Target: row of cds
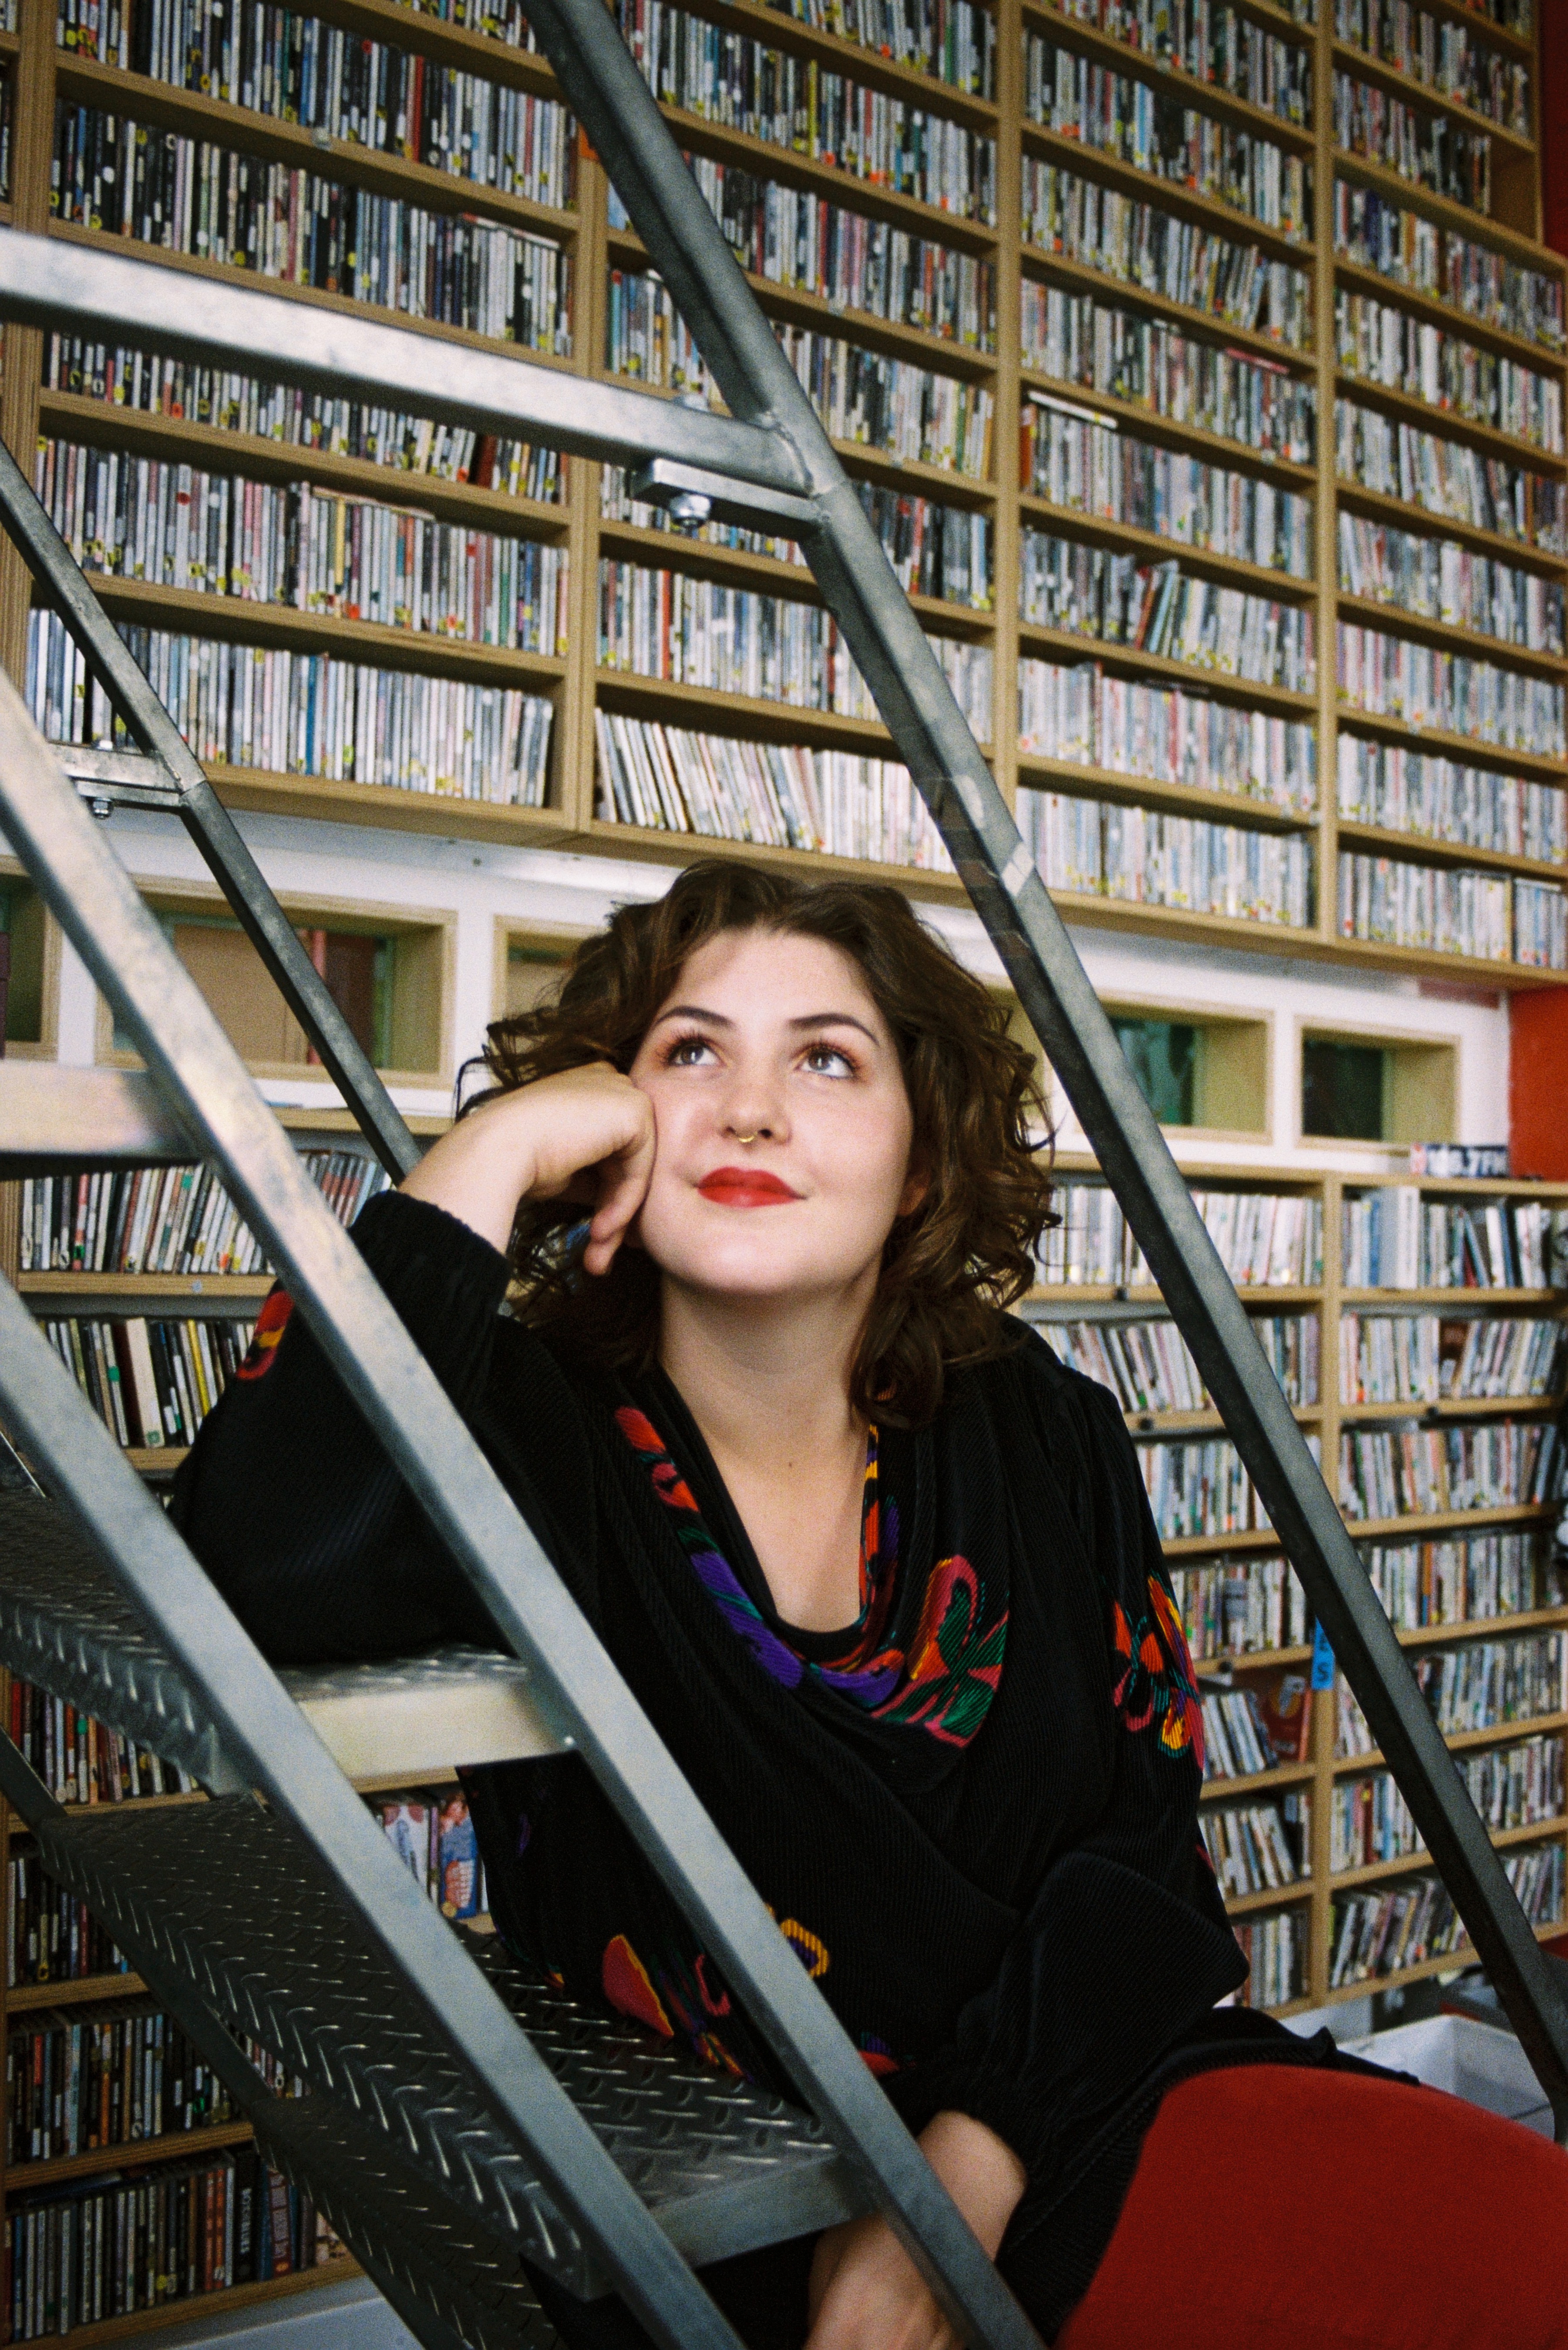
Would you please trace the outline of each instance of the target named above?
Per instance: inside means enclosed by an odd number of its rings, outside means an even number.
[[[1442,19],[1428,8],[1408,5],[1390,8],[1380,0],[1334,0],[1334,38],[1358,47],[1377,62],[1527,139],[1531,138],[1530,67],[1520,57],[1505,56],[1471,26]],[[1480,12],[1499,20],[1494,8]]]
[[[1434,433],[1354,400],[1336,401],[1336,471],[1342,482],[1416,506],[1439,519],[1459,523],[1553,553],[1568,552],[1568,490],[1563,483],[1476,450],[1444,434]]]
[[[1562,1737],[1537,1737],[1455,1758],[1460,1778],[1487,1826],[1495,1832],[1543,1825],[1560,1818],[1563,1805],[1563,1750]],[[1330,1869],[1336,1873],[1387,1863],[1427,1849],[1405,1800],[1389,1773],[1379,1773],[1364,1777],[1341,1778],[1334,1783],[1330,1820]]]
[[[1513,359],[1481,349],[1451,332],[1372,297],[1341,288],[1335,293],[1334,356],[1339,370],[1384,389],[1401,392],[1559,455],[1564,451],[1563,383]]]
[[[1467,1947],[1464,1925],[1452,1899],[1436,1875],[1420,1874],[1402,1877],[1394,1887],[1336,1895],[1333,1903],[1329,1983],[1335,1990],[1391,1975],[1411,1966],[1455,1954]],[[1529,1851],[1500,1854],[1503,1871],[1532,1926],[1539,1928],[1560,1921],[1563,1915],[1564,1853],[1561,1841]]]
[[[524,691],[340,660],[327,656],[155,630],[122,619],[117,630],[193,752],[205,764],[302,775],[505,805],[545,805],[554,711],[549,701]],[[47,738],[77,744],[109,741],[131,748],[130,738],[57,614],[34,609],[29,615],[26,690],[29,710]]]
[[[616,0],[615,18],[632,55],[658,99],[691,115],[748,134],[765,144],[831,162],[847,177],[992,225],[996,217],[996,141],[949,118],[912,106],[791,51],[778,50],[660,0]]]
[[[1555,1426],[1508,1419],[1440,1428],[1407,1426],[1342,1430],[1340,1443],[1339,1482],[1341,1509],[1351,1521],[1391,1519],[1404,1514],[1503,1509],[1543,1503],[1555,1498],[1559,1486],[1563,1442]]]
[[[1310,278],[1295,265],[1069,169],[1026,154],[1022,161],[1023,234],[1028,244],[1197,311],[1218,321],[1304,350],[1311,335]]]
[[[1455,541],[1410,533],[1342,509],[1338,516],[1339,585],[1343,593],[1387,604],[1404,612],[1481,633],[1526,650],[1561,655],[1563,650],[1564,591],[1562,582],[1480,554]]]
[[[557,207],[570,205],[576,130],[566,108],[503,82],[452,68],[278,5],[227,9],[221,0],[109,0],[78,17],[75,53],[241,108]]]
[[[1339,851],[1337,929],[1341,937],[1483,961],[1513,962],[1532,968],[1568,969],[1568,899],[1558,886],[1480,871],[1428,867],[1386,857]]]
[[[1334,237],[1336,251],[1351,261],[1408,288],[1449,303],[1486,325],[1560,351],[1565,346],[1563,280],[1532,268],[1388,200],[1382,192],[1336,178],[1334,187]]]
[[[1552,1396],[1562,1385],[1568,1346],[1568,1328],[1555,1319],[1529,1317],[1442,1319],[1437,1314],[1362,1315],[1347,1311],[1341,1318],[1341,1399],[1345,1404],[1423,1403]]]
[[[1066,385],[1113,396],[1175,423],[1193,425],[1259,452],[1306,465],[1313,462],[1314,386],[1276,365],[1189,335],[1168,321],[1104,302],[1093,295],[1024,277],[1021,286],[1021,346],[1023,363]]]
[[[1069,20],[1088,25],[1199,82],[1219,88],[1294,124],[1304,125],[1311,120],[1312,66],[1311,48],[1264,28],[1220,0],[1054,0],[1060,14]],[[1301,20],[1301,0],[1285,11]]]
[[[1312,725],[1219,702],[1177,687],[1147,684],[1113,674],[1093,661],[1071,665],[1027,658],[1019,662],[1019,748],[1026,755],[1085,764],[1166,784],[1231,793],[1307,816],[1316,806],[1315,734]]]
[[[1304,929],[1312,922],[1312,845],[1299,834],[1273,834],[1049,792],[1023,790],[1019,793],[1019,827],[1043,877],[1050,888],[1114,900]]]
[[[599,711],[595,715],[601,819],[664,830],[814,850],[925,870],[951,871],[946,850],[907,768],[857,754],[709,735]]]
[[[1257,134],[1190,107],[1149,82],[1105,66],[1031,29],[1025,37],[1023,103],[1029,122],[1115,157],[1156,179],[1167,179],[1231,207],[1262,225],[1301,240],[1312,234],[1312,170],[1304,157]]]
[[[1539,1529],[1495,1530],[1465,1535],[1449,1535],[1417,1543],[1363,1545],[1361,1554],[1375,1591],[1394,1626],[1412,1630],[1452,1623],[1481,1622],[1556,1605],[1558,1586],[1550,1560],[1550,1542]]]
[[[571,261],[558,244],[482,219],[437,212],[348,183],[88,109],[60,108],[52,204],[57,217],[292,284],[312,286],[557,356],[570,353]]]
[[[1315,682],[1314,616],[1310,607],[1260,597],[1184,572],[1173,558],[1158,565],[1077,540],[1024,530],[1020,545],[1020,615],[1031,623],[1125,646],[1217,673],[1308,693]]]
[[[1568,794],[1559,785],[1473,767],[1448,756],[1374,741],[1342,730],[1337,736],[1338,813],[1344,818],[1464,847],[1480,848],[1554,864],[1568,862]]]
[[[1491,137],[1449,118],[1415,106],[1378,87],[1336,70],[1333,81],[1333,129],[1339,148],[1392,171],[1406,180],[1484,215],[1491,210]]]
[[[56,334],[44,341],[42,380],[45,388],[96,400],[107,405],[192,421],[240,434],[356,458],[432,479],[463,482],[539,502],[563,502],[566,462],[559,452],[383,408],[368,406],[130,347],[89,342]]]
[[[1470,1642],[1452,1648],[1424,1651],[1409,1659],[1412,1674],[1444,1736],[1484,1732],[1501,1725],[1555,1715],[1568,1708],[1568,1643],[1561,1631],[1544,1631],[1501,1639]],[[1342,1679],[1337,1693],[1335,1754],[1342,1760],[1375,1752],[1376,1743],[1358,1702]]]
[[[1337,674],[1340,695],[1346,705],[1372,715],[1397,718],[1408,725],[1435,727],[1503,748],[1561,759],[1568,753],[1563,684],[1343,620],[1336,625]]]
[[[81,567],[174,588],[553,656],[564,650],[568,627],[566,549],[444,522],[424,512],[322,491],[308,484],[274,484],[124,452],[47,440],[39,446],[35,481],[40,499]]]
[[[1308,578],[1313,569],[1312,500],[1256,476],[1214,465],[1189,452],[1160,448],[1124,431],[1111,419],[1035,392],[1023,409],[1021,420],[1021,487],[1061,507],[1143,529],[1169,541]]]

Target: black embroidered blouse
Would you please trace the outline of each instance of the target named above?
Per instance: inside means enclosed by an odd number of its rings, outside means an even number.
[[[355,1227],[360,1249],[699,1795],[910,2126],[953,2108],[986,2122],[1022,2157],[1030,2178],[1000,2264],[1047,2337],[1087,2286],[1110,2236],[1144,2134],[1166,2088],[1192,2072],[1235,2062],[1334,2062],[1327,2034],[1307,2043],[1249,2011],[1215,2008],[1245,1971],[1196,1830],[1201,1735],[1185,1648],[1133,1450],[1111,1395],[1063,1366],[1032,1331],[1002,1359],[954,1374],[932,1428],[879,1437],[867,1620],[851,1635],[805,1635],[778,1622],[750,1544],[680,1395],[659,1371],[629,1383],[573,1368],[501,1310],[509,1275],[502,1255],[431,1204],[384,1194]],[[175,1518],[251,1633],[276,1662],[401,1656],[452,1639],[502,1645],[304,1326],[276,1305],[267,1335],[205,1426],[175,1486]],[[467,1774],[497,1926],[522,1953],[559,1971],[573,1988],[752,2073],[770,2070],[718,1976],[575,1755]]]

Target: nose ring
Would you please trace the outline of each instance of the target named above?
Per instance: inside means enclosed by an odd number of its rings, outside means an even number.
[[[739,1145],[745,1146],[753,1143],[758,1138],[758,1130],[748,1134],[735,1134],[734,1139]]]

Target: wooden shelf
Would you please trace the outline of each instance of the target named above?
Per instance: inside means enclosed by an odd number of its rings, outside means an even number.
[[[1242,1895],[1221,1894],[1227,1914],[1231,1917],[1244,1916],[1258,1910],[1283,1907],[1310,1898],[1314,1889],[1311,1875],[1303,1875],[1291,1884],[1276,1887],[1266,1887]]]
[[[1467,1731],[1443,1733],[1446,1745],[1455,1753],[1492,1745],[1508,1745],[1531,1737],[1560,1731],[1568,1724],[1568,1712],[1560,1711],[1547,1715],[1526,1716]],[[1338,1779],[1388,1768],[1381,1750],[1374,1750],[1364,1755],[1334,1755],[1332,1763],[1333,1776]],[[1554,1825],[1568,1827],[1568,1820],[1545,1824],[1548,1830]],[[1554,1614],[1552,1622],[1561,1625],[1561,1612]],[[1532,1833],[1527,1829],[1506,1832],[1514,1835]],[[1376,1864],[1369,1865],[1369,1873],[1376,1874]]]
[[[1416,1648],[1445,1643],[1456,1639],[1503,1638],[1542,1627],[1562,1627],[1565,1620],[1564,1609],[1561,1606],[1485,1618],[1461,1618],[1457,1621],[1417,1627],[1396,1627],[1396,1638],[1402,1646]]]
[[[1407,75],[1376,58],[1354,42],[1336,39],[1332,44],[1333,66],[1392,95],[1414,111],[1447,117],[1462,129],[1492,139],[1502,151],[1534,163],[1536,152],[1535,140],[1512,130],[1459,99],[1448,96],[1414,76]],[[1487,229],[1493,227],[1491,214],[1474,212],[1472,216]],[[1455,205],[1454,209],[1470,212],[1472,208]]]
[[[940,77],[896,61],[869,46],[805,24],[761,0],[683,0],[691,15],[758,40],[764,47],[815,59],[831,69],[919,108],[947,115],[986,135],[995,136],[1000,125],[999,109],[993,100],[964,91]]]
[[[1020,788],[1063,790],[1080,797],[1093,797],[1189,814],[1223,824],[1241,823],[1256,829],[1282,832],[1309,830],[1318,823],[1317,812],[1285,809],[1241,795],[1200,786],[1162,783],[1106,769],[1020,752],[1017,762]]]
[[[1421,536],[1452,540],[1477,552],[1523,569],[1557,577],[1568,569],[1568,556],[1444,516],[1396,496],[1373,491],[1342,475],[1335,484],[1339,505]]]
[[[130,237],[53,219],[47,227],[48,235],[94,250],[124,255],[200,279],[267,292],[344,316],[362,317],[459,347],[525,359],[532,364],[574,372],[571,359],[528,348],[511,339],[483,335],[469,329],[416,317],[393,308],[222,263],[183,254]]]
[[[993,335],[990,349],[929,330],[909,327],[745,270],[746,278],[767,314],[879,350],[932,370],[981,381],[993,380],[997,370]],[[646,247],[635,232],[610,229],[607,241],[611,265],[647,271],[650,266]]]
[[[102,1999],[138,1996],[148,1989],[140,1976],[127,1971],[110,1974],[9,1987],[5,1995],[6,2012],[13,2014],[54,2007],[85,2004]]]
[[[1465,1937],[1452,1951],[1386,1974],[1363,1976],[1351,1983],[1325,1990],[1321,2000],[1314,2000],[1313,2005],[1339,2004],[1377,1992],[1399,1989],[1439,1974],[1458,1972],[1479,1962],[1472,1944]],[[1537,1941],[1550,1941],[1561,1938],[1568,1929],[1568,1923],[1561,1918],[1532,1929]]]
[[[1416,1403],[1341,1403],[1337,1412],[1342,1424],[1412,1419],[1429,1424],[1501,1415],[1511,1416],[1562,1410],[1563,1397],[1515,1397],[1502,1399],[1447,1400]]]
[[[5,2174],[8,2196],[67,2180],[90,2178],[107,2171],[119,2172],[171,2159],[188,2158],[250,2142],[254,2135],[250,2123],[240,2121],[95,2148],[76,2156],[36,2161],[16,2159],[7,2161]]]
[[[1292,371],[1315,371],[1315,359],[1310,346],[1298,346],[1263,331],[1231,323],[1220,317],[1046,247],[1025,241],[1020,254],[1025,276],[1057,276],[1079,290],[1105,296],[1117,306],[1129,306],[1190,329],[1202,339],[1240,349]]]
[[[1224,1424],[1219,1410],[1213,1407],[1190,1410],[1161,1409],[1149,1410],[1124,1409],[1123,1419],[1130,1432],[1140,1435],[1155,1434],[1168,1435],[1222,1432]],[[1320,1405],[1298,1405],[1290,1407],[1298,1425],[1311,1426],[1322,1419],[1324,1408]]]
[[[97,2345],[152,2332],[299,2293],[316,2287],[358,2277],[362,2272],[354,2260],[344,2255],[320,2265],[266,2280],[159,2303],[156,2306],[73,2329],[66,2338],[78,2350],[97,2350]]]
[[[374,660],[379,666],[470,676],[480,682],[537,690],[565,676],[564,656],[537,654],[428,631],[420,632],[376,622],[343,619],[274,603],[184,589],[96,572],[90,581],[95,595],[113,614],[157,627],[161,622],[194,634],[323,651],[348,661]]]
[[[533,90],[535,94],[566,99],[544,55],[516,47],[395,0],[313,0],[312,14],[327,23],[366,38],[433,59],[455,70],[473,74],[482,78]]]
[[[1568,972],[1519,964],[1511,958],[1493,960],[1469,957],[1431,949],[1341,937],[1335,942],[1351,950],[1366,963],[1491,989],[1552,988],[1568,984]]]
[[[772,869],[799,873],[804,866],[823,879],[876,879],[897,886],[914,897],[968,902],[957,875],[726,839],[708,835],[667,832],[595,818],[589,838],[599,853],[649,858],[660,863],[688,863],[695,857],[742,859]]]
[[[1146,554],[1157,561],[1177,559],[1185,567],[1275,599],[1303,602],[1316,598],[1316,582],[1281,570],[1187,544],[1160,532],[1084,513],[1075,508],[1058,505],[1035,493],[1023,492],[1018,501],[1023,525],[1044,524],[1069,536],[1097,541],[1132,553]],[[1098,639],[1075,638],[1074,642],[1097,644]]]
[[[1248,99],[1191,75],[1178,64],[1155,57],[1132,42],[1111,36],[1039,0],[1023,0],[1023,16],[1026,32],[1036,32],[1085,56],[1108,71],[1143,82],[1162,98],[1167,96],[1258,137],[1270,140],[1286,151],[1312,155],[1316,137],[1311,126],[1294,123]],[[1310,53],[1314,44],[1311,27],[1292,27],[1295,43]]]
[[[1363,1520],[1345,1517],[1346,1527],[1356,1543],[1418,1538],[1426,1534],[1551,1523],[1560,1514],[1559,1505],[1552,1503],[1499,1505],[1463,1511],[1412,1513],[1388,1519]]]
[[[1392,1877],[1436,1869],[1430,1852],[1424,1849],[1417,1853],[1335,1873],[1329,1879],[1332,1891],[1336,1893],[1382,1882]],[[1490,1831],[1495,1847],[1503,1848],[1532,1840],[1549,1840],[1553,1835],[1561,1836],[1568,1826],[1568,1819],[1561,1818],[1514,1829]]]
[[[1300,237],[1254,220],[1251,215],[1175,181],[1164,179],[1078,140],[1052,130],[1024,116],[1020,126],[1025,151],[1034,151],[1042,160],[1063,164],[1079,177],[1094,179],[1221,234],[1233,242],[1258,244],[1273,256],[1286,258],[1307,271],[1315,256],[1311,238]],[[1118,53],[1125,61],[1129,53],[1118,47]]]
[[[990,257],[1001,243],[997,227],[976,215],[953,212],[864,179],[835,164],[825,163],[667,103],[659,108],[684,150],[735,164],[756,176],[803,188],[938,242]],[[959,110],[946,102],[943,84],[921,79],[918,105],[943,114]],[[791,26],[794,20],[769,11],[765,12],[770,36]],[[855,78],[865,81],[871,78],[859,60],[870,61],[867,52],[855,51]]]
[[[1281,1537],[1271,1526],[1260,1529],[1229,1534],[1161,1537],[1161,1549],[1168,1559],[1238,1554],[1251,1550],[1279,1552],[1282,1547]]]
[[[599,549],[620,560],[718,579],[821,607],[823,596],[807,566],[713,545],[679,534],[602,518],[599,525]],[[934,633],[970,638],[988,637],[995,633],[998,618],[993,608],[967,606],[941,598],[911,593],[907,601]]]
[[[1507,669],[1558,679],[1568,676],[1568,660],[1561,653],[1529,650],[1500,638],[1426,617],[1396,601],[1357,597],[1340,589],[1337,600],[1339,616],[1344,620],[1376,628],[1394,634]]]
[[[1261,1793],[1306,1784],[1314,1779],[1315,1766],[1311,1762],[1273,1767],[1262,1772],[1229,1778],[1204,1778],[1199,1792],[1199,1803],[1216,1804],[1242,1800]]]
[[[107,1801],[85,1804],[74,1802],[61,1806],[69,1818],[79,1818],[90,1814],[96,1818],[143,1815],[150,1811],[185,1807],[205,1803],[210,1799],[202,1789],[183,1792],[176,1791],[161,1794],[127,1797],[118,1802]],[[25,1840],[31,1832],[18,1815],[7,1814],[7,1834],[13,1840]]]
[[[1486,19],[1466,0],[1420,0],[1428,13],[1446,22],[1461,26],[1471,33],[1480,46],[1490,46],[1533,65],[1535,55],[1534,35],[1517,34]],[[1353,45],[1349,45],[1357,57],[1365,54]]]
[[[1055,653],[1084,659],[1085,646],[1092,649],[1092,658],[1110,667],[1135,671],[1158,681],[1184,686],[1203,698],[1244,702],[1248,708],[1263,708],[1289,717],[1314,718],[1318,708],[1317,694],[1246,680],[1220,670],[1151,653],[1141,649],[1107,640],[1085,630],[1066,630],[1027,620],[1019,621],[1020,648],[1025,652]]]
[[[597,672],[597,690],[601,701],[620,708],[636,707],[644,714],[675,725],[711,730],[709,722],[719,721],[717,732],[750,734],[750,738],[838,745],[884,758],[891,754],[891,737],[878,720],[847,717],[702,686],[645,677],[635,671],[602,667]]]
[[[1568,469],[1568,455],[1547,451],[1537,444],[1467,416],[1456,410],[1431,403],[1417,395],[1338,369],[1334,379],[1337,394],[1385,411],[1396,418],[1468,443],[1482,453],[1496,456],[1536,473],[1559,475]],[[1391,287],[1394,307],[1400,307],[1399,289]]]
[[[1392,299],[1396,306],[1451,335],[1550,377],[1560,375],[1565,361],[1563,348],[1511,332],[1435,293],[1410,285],[1336,253],[1334,266],[1335,282],[1348,290],[1385,302]]]
[[[1235,1672],[1276,1669],[1309,1661],[1314,1652],[1309,1645],[1248,1651],[1222,1651],[1214,1655],[1194,1656],[1193,1660],[1199,1679],[1217,1676],[1221,1670]],[[1315,1766],[1310,1763],[1300,1766],[1280,1766],[1288,1769],[1299,1767],[1307,1777],[1313,1776]],[[1231,1787],[1237,1782],[1205,1782],[1203,1786]]]
[[[569,522],[566,506],[535,500],[266,436],[252,435],[76,394],[44,389],[39,397],[40,424],[55,437],[146,454],[286,484],[302,481],[400,508],[418,507],[451,523],[553,544],[564,544]]]
[[[257,1303],[269,1294],[275,1277],[270,1274],[130,1274],[84,1270],[57,1273],[29,1272],[17,1274],[15,1284],[21,1295],[58,1299],[71,1313],[85,1311],[87,1301],[167,1300],[171,1304],[198,1297],[209,1302],[215,1298],[238,1305]]]
[[[1417,725],[1399,718],[1369,712],[1342,698],[1337,704],[1339,725],[1355,733],[1375,733],[1415,747],[1456,756],[1467,764],[1486,766],[1508,774],[1518,772],[1562,785],[1564,763],[1555,756],[1493,744],[1484,740],[1434,726]]]
[[[1025,362],[1019,369],[1023,389],[1037,389],[1070,406],[1096,411],[1119,425],[1125,423],[1141,435],[1147,433],[1228,468],[1259,469],[1265,479],[1309,495],[1315,493],[1317,468],[1257,449],[1201,426],[1175,420],[1137,401],[1070,383]]]
[[[504,805],[445,794],[408,791],[400,787],[212,764],[204,768],[225,807],[374,827],[444,837],[488,841],[518,847],[556,846],[578,837],[558,809]]]
[[[1070,1284],[1038,1284],[1028,1293],[1028,1302],[1091,1305],[1110,1303],[1147,1305],[1163,1317],[1167,1311],[1162,1292],[1154,1285]],[[1324,1293],[1320,1287],[1293,1284],[1275,1285],[1249,1284],[1240,1286],[1238,1293],[1244,1306],[1263,1312],[1285,1305],[1309,1305],[1320,1304]],[[1257,1170],[1243,1170],[1237,1172],[1254,1176]],[[1183,1170],[1190,1180],[1197,1170]]]
[[[1424,864],[1498,871],[1527,879],[1536,879],[1560,885],[1568,884],[1568,867],[1511,856],[1509,852],[1473,848],[1418,834],[1374,826],[1341,816],[1336,826],[1340,845],[1363,851],[1381,853]]]
[[[1455,1285],[1431,1285],[1408,1288],[1345,1286],[1341,1293],[1344,1305],[1374,1305],[1424,1304],[1490,1307],[1494,1305],[1532,1305],[1544,1312],[1559,1312],[1565,1302],[1563,1291],[1553,1289]],[[1473,1195],[1497,1199],[1510,1194],[1494,1187],[1476,1185]],[[1424,1180],[1406,1176],[1391,1179],[1402,1182],[1416,1181],[1423,1191],[1428,1188]]]
[[[1428,189],[1377,161],[1335,145],[1328,150],[1324,160],[1334,174],[1361,182],[1398,206],[1423,213],[1441,227],[1450,229],[1544,274],[1554,274],[1562,265],[1546,248],[1493,217]],[[1420,85],[1390,76],[1407,102]],[[1465,110],[1443,101],[1432,111],[1459,113]],[[1494,127],[1482,117],[1479,127],[1494,136]],[[1367,60],[1368,76],[1386,73],[1387,69],[1373,68]]]
[[[477,213],[520,231],[562,243],[576,236],[576,213],[510,193],[488,184],[205,96],[161,80],[105,66],[62,50],[57,67],[57,86],[67,100],[216,144],[415,203],[432,211],[455,214]]]

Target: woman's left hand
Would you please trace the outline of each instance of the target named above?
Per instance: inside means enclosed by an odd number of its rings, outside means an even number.
[[[808,2303],[812,2326],[805,2350],[961,2350],[961,2340],[918,2270],[880,2214],[870,2214],[826,2231],[817,2245],[811,2271]],[[1023,2166],[1010,2147],[989,2127],[968,2116],[945,2111],[935,2117],[919,2137],[922,2150],[988,2254],[994,2257],[1027,2182]]]

